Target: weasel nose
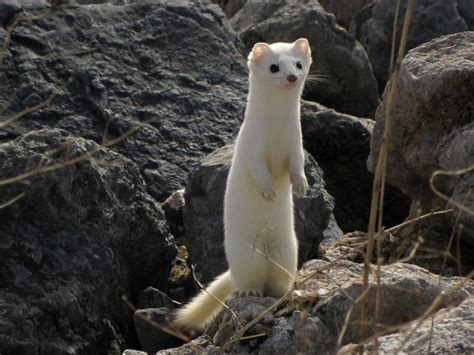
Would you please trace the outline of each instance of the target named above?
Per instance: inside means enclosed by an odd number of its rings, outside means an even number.
[[[291,74],[292,75],[288,75],[287,78],[288,82],[293,83],[297,81],[297,77],[295,75]]]

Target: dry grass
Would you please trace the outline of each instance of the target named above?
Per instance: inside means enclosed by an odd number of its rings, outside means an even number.
[[[388,85],[388,93],[386,97],[385,112],[385,122],[383,139],[378,156],[373,185],[371,207],[368,231],[368,238],[367,249],[365,255],[362,292],[364,295],[361,300],[360,315],[360,339],[366,338],[367,309],[368,295],[367,290],[369,286],[368,282],[375,237],[376,233],[382,233],[380,222],[377,231],[376,227],[377,215],[379,215],[379,222],[381,219],[382,210],[378,206],[383,206],[384,194],[384,185],[386,177],[388,154],[388,147],[391,137],[391,115],[393,107],[393,101],[398,85],[400,74],[400,66],[406,50],[411,19],[413,12],[415,1],[409,0],[406,11],[405,16],[401,40],[397,57]],[[363,348],[359,348],[359,352],[363,353]]]

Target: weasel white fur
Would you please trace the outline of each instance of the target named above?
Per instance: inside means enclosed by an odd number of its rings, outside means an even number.
[[[304,172],[304,158],[300,120],[300,98],[305,80],[311,64],[311,53],[308,41],[303,38],[291,43],[256,43],[248,58],[248,66],[250,70],[249,89],[245,118],[236,141],[232,164],[227,180],[224,207],[225,248],[229,270],[219,276],[208,286],[207,291],[222,302],[232,293],[237,291],[242,295],[264,295],[280,297],[290,289],[293,279],[285,272],[251,248],[256,248],[294,275],[297,270],[297,251],[298,245],[294,229],[292,191],[298,196],[304,196],[308,187]],[[206,292],[201,292],[197,297],[177,312],[174,323],[179,328],[185,330],[200,330],[220,309],[222,305]]]

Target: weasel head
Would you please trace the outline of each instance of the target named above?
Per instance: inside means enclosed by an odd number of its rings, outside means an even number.
[[[311,51],[308,40],[304,38],[301,38],[292,43],[277,43],[269,44],[261,42],[255,44],[251,52],[248,57],[248,66],[250,70],[250,75],[251,81],[256,80],[260,84],[280,90],[301,90],[308,74],[311,63]]]

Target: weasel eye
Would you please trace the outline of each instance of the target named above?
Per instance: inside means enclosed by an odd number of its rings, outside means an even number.
[[[296,66],[298,69],[302,69],[302,63],[299,61],[297,61],[296,64]]]
[[[279,66],[275,64],[272,64],[270,67],[270,71],[273,73],[277,73],[279,70]]]

